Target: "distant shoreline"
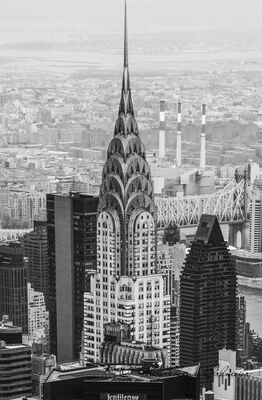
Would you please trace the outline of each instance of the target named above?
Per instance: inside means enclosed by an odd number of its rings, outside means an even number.
[[[224,52],[215,51],[213,52],[193,52],[157,54],[143,54],[139,53],[130,55],[130,61],[131,71],[140,72],[160,70],[165,72],[175,70],[179,71],[184,70],[202,70],[206,71],[213,70],[243,70],[262,71],[262,51],[222,51]],[[1,66],[10,66],[14,64],[24,67],[30,64],[30,68],[44,68],[52,70],[67,70],[71,68],[73,71],[78,69],[95,67],[110,72],[112,71],[117,72],[122,69],[122,55],[113,53],[103,52],[69,51],[48,50],[1,49],[0,56],[0,62]]]

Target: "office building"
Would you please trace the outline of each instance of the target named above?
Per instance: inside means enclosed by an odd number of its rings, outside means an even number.
[[[3,315],[0,324],[0,340],[4,341],[7,344],[22,343],[22,329],[23,328],[14,326],[12,321],[9,320],[9,316],[7,315]]]
[[[126,9],[125,11],[124,64],[121,97],[118,116],[115,126],[113,137],[108,147],[107,158],[103,170],[98,209],[97,224],[97,270],[91,279],[91,293],[85,293],[85,313],[84,336],[85,361],[99,361],[101,357],[101,346],[105,339],[104,324],[119,322],[129,326],[131,342],[141,342],[152,347],[170,349],[170,297],[164,293],[164,283],[162,275],[157,273],[156,252],[157,240],[156,236],[157,218],[157,212],[155,204],[150,169],[145,156],[145,148],[139,137],[138,126],[134,116],[134,111],[131,94],[128,63]]]
[[[242,350],[242,354],[246,354],[247,356],[248,346],[247,328],[246,323],[246,302],[245,297],[239,294],[237,297],[237,349],[241,349]]]
[[[170,244],[158,245],[157,271],[163,275],[164,281],[164,292],[170,296],[170,362],[171,366],[179,365],[179,285],[181,269],[182,269],[186,254],[186,248],[184,244],[174,243],[174,238],[172,233],[170,237],[165,234],[163,240],[165,243],[168,236]]]
[[[70,365],[62,365],[52,371],[44,383],[44,400],[71,400],[75,399],[84,400],[97,400],[101,399],[112,400],[179,400],[183,399],[192,400],[199,400],[199,365],[190,366],[190,368],[164,369],[151,368],[151,373],[146,365],[140,366],[131,365],[129,366],[119,365],[108,368],[93,366],[89,365],[88,368],[81,368]]]
[[[32,392],[32,374],[31,351],[31,347],[22,344],[22,328],[13,326],[9,323],[0,323],[0,398],[5,400],[21,398],[23,396],[30,396]]]
[[[28,318],[27,307],[27,262],[23,255],[23,250],[20,243],[11,243],[9,244],[4,244],[0,245],[0,315],[8,315],[15,325],[22,327],[23,333],[27,333],[28,326],[27,322]]]
[[[34,227],[33,231],[25,235],[23,239],[24,256],[28,258],[28,280],[35,291],[42,292],[46,297],[48,290],[48,251],[47,228],[47,223],[43,221],[34,221]]]
[[[38,396],[39,398],[43,398],[43,385],[45,380],[52,370],[54,367],[55,369],[57,365],[56,362],[56,356],[45,353],[42,353],[44,354],[32,354],[32,393],[34,396]]]
[[[42,292],[35,291],[32,287],[30,283],[28,283],[28,335],[31,337],[39,336],[40,331],[40,337],[44,335],[48,342],[49,330],[49,313],[46,308],[45,298]]]
[[[261,194],[255,194],[251,197],[250,202],[250,216],[249,239],[249,249],[252,253],[261,252],[262,252],[262,198]]]
[[[73,360],[78,359],[81,348],[81,337],[83,328],[84,302],[84,291],[90,290],[90,273],[96,269],[96,217],[98,198],[89,195],[72,192],[68,195],[63,195],[47,194],[48,237],[49,283],[48,308],[50,320],[50,349],[51,353],[56,355],[59,363],[64,362],[69,362]]]
[[[236,352],[224,349],[219,351],[219,361],[218,365],[214,370],[214,379],[213,388],[215,397],[215,400],[261,400],[262,396],[262,378],[261,369],[249,369],[237,368],[237,363],[236,361],[237,357]]]
[[[216,216],[210,215],[202,215],[193,243],[185,261],[180,280],[180,365],[188,365],[194,363],[201,363],[201,386],[211,390],[213,378],[213,368],[218,364],[218,351],[224,347],[232,350],[236,350],[236,276],[235,265],[227,248]]]
[[[40,192],[30,192],[22,190],[14,190],[9,190],[8,207],[8,214],[10,218],[22,223],[31,227],[33,226],[34,220],[46,220],[46,197],[44,193]]]

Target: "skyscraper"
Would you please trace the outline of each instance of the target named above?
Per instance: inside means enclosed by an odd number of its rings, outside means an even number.
[[[28,261],[28,282],[30,282],[34,290],[41,292],[46,296],[48,289],[48,251],[47,228],[47,223],[42,221],[34,221],[34,230],[26,235],[23,240],[24,254]]]
[[[68,195],[61,195],[47,194],[48,239],[49,275],[49,284],[48,307],[50,319],[50,349],[53,354],[57,355],[58,362],[69,362],[73,360],[78,359],[81,348],[81,340],[83,327],[84,309],[84,291],[90,290],[90,272],[96,268],[96,215],[98,202],[98,198],[92,196],[72,192]]]
[[[27,333],[27,289],[27,263],[23,256],[23,250],[20,243],[10,243],[9,245],[0,245],[0,316],[7,314],[16,326],[22,327],[23,333]]]
[[[187,256],[181,275],[180,286],[180,365],[188,365],[201,362],[201,384],[210,390],[213,378],[213,369],[218,363],[218,351],[223,348],[235,350],[236,346],[236,276],[235,265],[227,248],[216,216],[210,215],[202,215],[199,226],[190,251]]]
[[[250,216],[249,239],[249,250],[253,253],[257,252],[261,252],[262,248],[262,198],[261,194],[255,194],[251,197],[250,202]]]
[[[85,294],[85,314],[84,337],[85,361],[98,361],[100,357],[100,348],[104,338],[104,324],[119,322],[129,327],[131,340],[145,343],[160,348],[164,347],[169,348],[170,334],[170,299],[168,295],[164,295],[163,277],[156,273],[156,238],[157,212],[154,200],[150,169],[146,160],[144,146],[139,137],[138,126],[134,116],[134,110],[131,94],[128,61],[127,26],[126,4],[125,7],[124,52],[124,63],[121,96],[118,117],[115,125],[114,136],[108,147],[107,156],[103,171],[97,219],[97,271],[91,279],[91,292]]]

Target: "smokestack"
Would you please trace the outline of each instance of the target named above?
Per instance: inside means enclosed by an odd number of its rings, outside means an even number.
[[[204,104],[202,104],[202,121],[201,136],[201,140],[200,159],[200,167],[201,169],[205,169],[206,165],[206,105]]]
[[[159,157],[160,159],[164,159],[165,157],[165,101],[160,101],[160,121],[159,140]]]
[[[177,121],[177,137],[176,154],[176,163],[177,167],[180,167],[181,165],[181,102],[178,102],[178,106]]]

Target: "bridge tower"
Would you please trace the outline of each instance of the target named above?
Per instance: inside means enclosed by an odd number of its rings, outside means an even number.
[[[235,179],[236,183],[244,181],[242,197],[241,203],[242,201],[243,216],[244,218],[240,221],[235,222],[233,221],[229,222],[229,232],[228,243],[234,247],[248,249],[249,247],[249,226],[248,203],[248,190],[247,192],[248,184],[248,171],[245,166],[244,171],[235,170]]]

